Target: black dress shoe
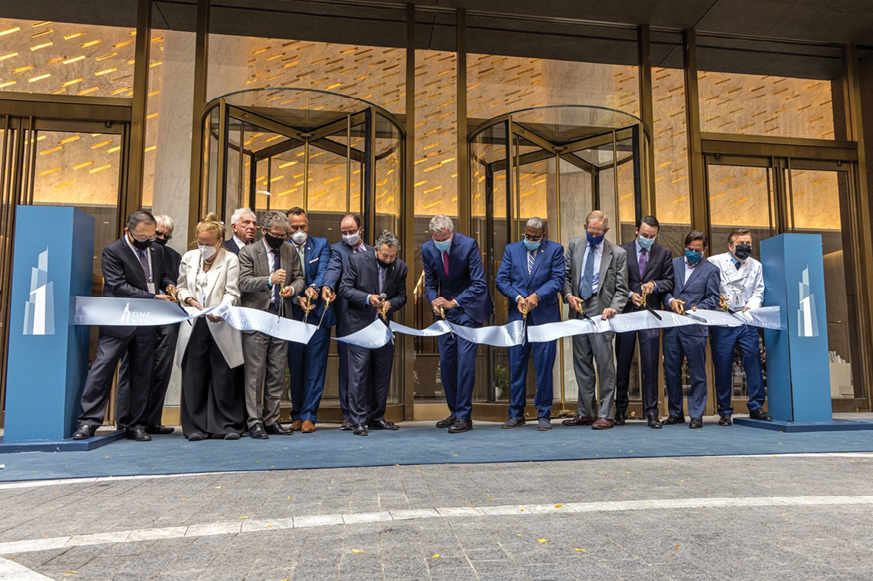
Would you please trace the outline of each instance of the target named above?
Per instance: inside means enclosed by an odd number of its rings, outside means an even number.
[[[436,427],[441,429],[450,428],[457,420],[457,418],[453,416],[450,416],[445,419],[441,420],[436,423]]]
[[[703,425],[702,418],[691,418],[689,426],[690,429],[699,429],[703,427]]]
[[[144,428],[139,428],[134,430],[128,430],[126,434],[127,439],[143,442],[147,441],[151,441],[151,437]]]
[[[363,424],[357,424],[353,426],[353,434],[356,436],[367,436],[368,432],[366,426]]]
[[[81,440],[93,438],[96,430],[89,425],[83,423],[74,433],[71,438],[75,440]]]
[[[398,426],[392,422],[390,422],[383,419],[382,420],[372,421],[368,423],[367,427],[371,430],[398,430],[400,426]]]
[[[662,429],[662,424],[657,414],[652,413],[647,416],[648,427],[655,429]]]
[[[168,435],[174,433],[174,428],[165,426],[158,424],[160,425],[148,426],[145,429],[146,433],[153,435]]]
[[[764,421],[772,421],[772,417],[768,414],[761,408],[756,409],[750,412],[750,418],[752,419]]]
[[[266,427],[265,428],[266,433],[272,435],[292,435],[294,431],[285,429],[278,423],[280,422],[276,422]]]
[[[267,434],[263,425],[259,422],[252,425],[249,429],[249,436],[254,439],[268,439],[269,435]]]
[[[615,416],[614,421],[614,425],[619,426],[624,425],[626,424],[627,416],[626,412],[618,412]]]
[[[460,433],[469,431],[473,429],[472,420],[457,419],[452,426],[448,428],[448,433]]]
[[[348,418],[344,419],[340,427],[341,432],[342,431],[349,431],[353,430],[354,426],[354,425]]]
[[[732,419],[730,414],[721,414],[718,423],[719,426],[731,426],[732,424]]]
[[[186,437],[189,442],[193,442],[200,441],[204,440],[204,436],[201,434],[197,432],[193,432]]]
[[[685,423],[685,416],[680,417],[672,416],[672,415],[663,421],[663,424],[668,425],[672,425]]]

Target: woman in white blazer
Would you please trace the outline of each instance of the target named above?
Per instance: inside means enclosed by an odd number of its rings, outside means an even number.
[[[180,330],[175,363],[182,368],[181,422],[183,433],[189,441],[198,441],[211,437],[238,440],[245,428],[244,392],[236,388],[232,369],[243,363],[241,333],[216,316],[211,314],[194,320],[193,325],[183,323]],[[177,288],[178,299],[186,306],[201,309],[222,304],[233,306],[239,301],[240,294],[238,289],[239,265],[237,257],[223,247],[224,227],[214,214],[210,214],[197,225],[196,234],[197,249],[188,252],[182,257]]]

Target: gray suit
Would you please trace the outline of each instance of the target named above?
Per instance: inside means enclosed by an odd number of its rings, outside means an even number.
[[[577,416],[592,418],[598,417],[613,420],[616,378],[613,345],[614,332],[577,335],[573,337],[574,367],[578,388]],[[583,312],[593,319],[600,318],[604,309],[611,308],[621,313],[628,301],[627,268],[627,252],[619,246],[603,240],[597,292],[583,302]],[[580,296],[580,285],[583,272],[583,261],[588,245],[587,235],[571,239],[565,258],[565,282],[564,295]],[[595,413],[597,375],[600,379],[599,415]],[[576,318],[583,319],[582,314],[572,311]],[[594,361],[598,367],[595,375]]]
[[[248,428],[260,422],[267,426],[274,424],[279,418],[280,401],[284,385],[287,342],[256,331],[245,331],[242,343],[245,362],[245,396]],[[241,306],[279,314],[278,310],[270,310],[272,291],[269,284],[271,259],[268,255],[265,244],[262,240],[246,246],[239,251],[240,272],[238,285],[241,293]],[[303,291],[305,284],[297,253],[290,244],[284,243],[280,249],[280,268],[286,271],[286,285],[293,288],[291,297],[280,299],[282,316],[291,318],[294,299]]]

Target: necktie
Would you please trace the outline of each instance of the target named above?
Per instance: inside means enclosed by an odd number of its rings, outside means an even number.
[[[355,247],[353,248],[353,252],[361,252],[365,250],[365,248],[363,244],[361,246]]]
[[[302,245],[297,248],[298,254],[302,273],[305,278],[306,273],[305,268],[305,249]]]
[[[379,293],[382,294],[384,289],[384,284],[386,272],[387,269],[380,266],[379,269]]]
[[[535,260],[535,252],[528,252],[527,267],[529,276],[531,275],[533,268]]]
[[[146,283],[150,283],[152,279],[151,278],[148,257],[146,253],[148,251],[140,250],[138,248],[137,252],[139,256],[139,260],[142,268]]]
[[[445,273],[447,278],[449,277],[449,259],[447,251],[443,251],[445,252],[442,252],[443,258],[443,264]]]
[[[647,255],[648,249],[643,248],[640,255],[639,262],[639,272],[640,280],[642,281],[643,276],[647,266]]]
[[[589,250],[582,277],[580,288],[580,295],[583,301],[584,301],[591,297],[593,293],[593,277],[596,247],[593,245],[589,245]]]
[[[272,255],[271,267],[270,271],[271,275],[275,273],[279,266],[279,249],[271,249],[270,252]],[[274,284],[272,289],[271,306],[276,307],[278,306],[280,298],[280,285]]]

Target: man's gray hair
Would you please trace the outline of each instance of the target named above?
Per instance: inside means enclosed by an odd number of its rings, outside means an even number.
[[[387,230],[385,230],[377,237],[375,245],[377,249],[381,249],[382,245],[386,245],[390,248],[400,248],[400,243],[398,237],[393,233]]]
[[[290,225],[288,218],[283,213],[273,210],[271,210],[264,213],[261,222],[261,226],[270,231],[273,227],[278,226],[284,228],[285,230],[289,229]]]
[[[236,209],[232,215],[231,220],[231,225],[237,224],[244,214],[249,214],[256,218],[255,213],[251,209],[246,207],[247,208],[242,208]]]
[[[452,219],[445,215],[436,215],[431,218],[429,225],[429,229],[431,233],[446,230],[453,233],[454,225]]]
[[[173,220],[170,216],[166,215],[155,215],[156,222],[159,227],[163,227],[162,232],[169,233],[173,232],[175,228],[175,224]],[[165,231],[169,230],[169,232]]]
[[[534,229],[539,230],[545,232],[545,224],[543,219],[539,217],[531,217],[526,221],[526,226]]]
[[[139,210],[130,214],[126,223],[126,228],[131,232],[133,232],[139,224],[144,223],[148,225],[156,224],[156,221],[153,215],[149,212],[145,210]]]

